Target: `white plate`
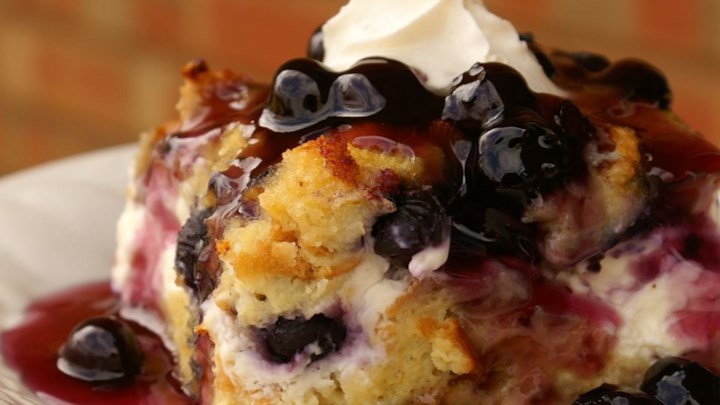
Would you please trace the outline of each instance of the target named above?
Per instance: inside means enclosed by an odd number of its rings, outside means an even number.
[[[128,169],[135,151],[135,146],[123,146],[103,150],[59,161],[21,172],[0,179],[0,329],[4,329],[18,321],[25,306],[38,297],[79,283],[109,278],[115,240],[115,224],[123,205]],[[15,404],[40,404],[40,400],[25,390],[14,375],[0,360],[0,403]]]

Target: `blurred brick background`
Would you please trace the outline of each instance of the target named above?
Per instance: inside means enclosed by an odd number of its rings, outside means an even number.
[[[213,67],[229,67],[268,82],[275,68],[287,58],[303,55],[307,36],[343,4],[343,0],[57,0],[0,0],[0,174],[63,156],[135,140],[139,132],[174,116],[173,108],[180,82],[179,69],[185,62],[201,55]],[[686,120],[710,137],[720,141],[720,23],[720,1],[716,0],[485,0],[489,7],[500,15],[513,20],[520,31],[534,31],[537,40],[571,50],[595,50],[613,58],[637,56],[652,62],[666,72],[675,91],[675,107]]]

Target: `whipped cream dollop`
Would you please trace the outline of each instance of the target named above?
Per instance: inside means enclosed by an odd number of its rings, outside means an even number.
[[[476,62],[500,62],[510,65],[521,73],[533,91],[563,95],[562,91],[544,74],[543,69],[511,23],[489,12],[480,0],[351,0],[338,14],[326,22],[323,28],[325,55],[323,62],[333,70],[345,70],[361,59],[368,57],[384,57],[400,61],[421,71],[427,78],[426,85],[435,90],[441,90],[449,86],[454,78],[466,71]]]

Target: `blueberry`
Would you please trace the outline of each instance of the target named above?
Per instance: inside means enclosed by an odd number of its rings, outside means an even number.
[[[281,71],[275,78],[273,86],[273,95],[272,106],[279,115],[297,120],[309,120],[319,109],[323,101],[320,89],[316,80],[304,71],[289,69]]]
[[[589,140],[592,135],[594,128],[586,116],[584,116],[577,106],[573,102],[567,101],[561,106],[555,119],[559,124],[564,132],[568,135],[568,138],[575,140],[576,143],[583,143]]]
[[[573,405],[643,405],[647,404],[649,405],[657,403],[648,395],[635,389],[617,386],[609,384],[604,384],[579,396],[573,403]]]
[[[307,51],[306,53],[308,57],[319,61],[323,61],[325,52],[324,45],[324,35],[322,29],[322,25],[314,31],[309,40],[307,46]]]
[[[565,185],[570,178],[576,179],[588,174],[583,149],[595,130],[590,122],[572,102],[532,92],[519,74],[513,69],[501,64],[488,63],[475,66],[454,81],[452,94],[446,98],[443,117],[464,133],[470,146],[455,154],[462,165],[462,183],[446,204],[452,221],[451,253],[466,256],[482,256],[488,253],[518,254],[530,260],[537,258],[537,239],[541,235],[535,224],[522,222],[523,214],[530,205],[541,200],[542,196]],[[533,43],[532,36],[524,34],[523,38],[529,45]]]
[[[468,72],[456,78],[456,82],[451,94],[446,97],[441,119],[459,122],[465,126],[469,125],[483,127],[487,127],[498,121],[502,116],[504,109],[504,104],[493,83],[486,79],[486,74],[484,66],[476,63]]]
[[[199,259],[203,250],[207,246],[208,240],[208,229],[205,221],[213,211],[209,209],[194,212],[182,227],[178,235],[175,262],[175,266],[176,270],[188,287],[196,293],[205,289],[206,285],[209,281],[207,272],[204,271],[203,266]]]
[[[379,255],[385,257],[392,263],[401,267],[407,267],[413,255],[428,247],[441,244],[449,234],[450,220],[443,207],[430,189],[417,189],[398,196],[395,201],[397,209],[392,213],[380,217],[373,228],[373,235],[375,239],[375,252]]]
[[[328,91],[334,79],[335,74],[326,70],[319,61],[305,58],[292,60],[281,66],[274,78],[270,100],[263,111],[259,119],[259,125],[278,133],[288,133],[312,126],[326,117],[322,110],[327,100]]]
[[[367,76],[359,73],[349,73],[338,76],[332,84],[327,98],[332,110],[327,113],[335,117],[363,117],[370,116],[382,110],[385,106],[386,101],[384,97],[380,95]]]
[[[711,371],[697,363],[683,358],[671,357],[659,360],[646,372],[641,389],[655,398],[661,403],[666,405],[685,404],[720,404],[720,378]]]
[[[263,111],[259,119],[259,125],[279,133],[288,133],[306,129],[322,123],[338,122],[337,118],[354,118],[371,116],[383,110],[387,101],[378,91],[364,70],[373,70],[358,64],[352,69],[339,74],[326,70],[319,61],[308,59],[296,59],[288,62],[281,67],[273,82],[271,97],[267,106]]]
[[[524,127],[512,126],[494,128],[481,135],[478,145],[478,167],[480,172],[500,189],[517,189],[527,192],[548,189],[557,184],[567,171],[568,162],[564,145],[560,135],[551,129],[536,123],[528,123]]]
[[[71,333],[61,350],[57,363],[58,369],[66,375],[82,380],[92,382],[115,382],[129,378],[140,373],[142,367],[143,357],[138,341],[134,333],[126,323],[110,317],[89,318],[77,325]]]
[[[264,344],[269,356],[273,361],[281,363],[288,363],[299,353],[307,351],[312,362],[318,360],[332,352],[340,349],[346,337],[347,332],[341,320],[330,318],[322,314],[317,314],[309,319],[298,317],[290,319],[281,317],[272,325],[260,330],[259,335],[260,339]]]

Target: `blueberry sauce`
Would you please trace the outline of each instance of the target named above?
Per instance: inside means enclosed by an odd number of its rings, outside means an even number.
[[[614,63],[597,54],[546,50],[529,35],[522,36],[551,78],[568,93],[569,99],[531,91],[520,74],[510,67],[495,63],[477,64],[455,80],[443,94],[432,93],[422,83],[422,73],[391,59],[367,58],[344,72],[329,71],[317,60],[322,58],[322,31],[317,31],[307,47],[310,58],[291,60],[279,68],[271,87],[259,85],[227,71],[211,73],[203,62],[190,63],[183,72],[187,80],[201,90],[199,105],[176,131],[170,131],[170,140],[206,136],[235,122],[252,127],[249,144],[226,172],[215,174],[210,184],[218,200],[208,223],[211,233],[221,233],[223,220],[232,215],[257,216],[256,202],[246,199],[246,191],[270,173],[284,151],[325,134],[355,144],[355,138],[380,138],[409,150],[415,156],[431,161],[427,149],[441,149],[444,158],[427,182],[452,220],[452,251],[455,256],[482,256],[493,253],[521,256],[530,261],[542,260],[536,248],[543,235],[534,224],[519,220],[529,204],[571,182],[583,182],[588,173],[584,153],[590,143],[600,149],[608,147],[599,135],[613,125],[633,128],[641,139],[642,165],[647,182],[661,186],[649,189],[649,206],[628,234],[647,224],[651,228],[706,207],[720,167],[720,153],[716,147],[667,114],[672,95],[666,80],[652,65],[628,59]],[[584,255],[600,253],[607,241],[585,250]],[[665,173],[662,181],[654,173]],[[179,182],[184,173],[175,173]]]
[[[0,345],[5,362],[18,373],[23,382],[31,391],[41,394],[46,401],[54,400],[72,404],[115,404],[122,405],[142,403],[151,405],[178,404],[189,404],[194,403],[180,391],[178,382],[173,376],[173,360],[160,339],[152,333],[134,323],[127,322],[137,338],[138,345],[144,356],[142,367],[137,375],[115,381],[103,382],[90,382],[68,376],[55,367],[60,351],[74,327],[79,323],[89,318],[112,316],[117,317],[119,302],[106,281],[72,289],[34,302],[26,311],[23,323],[13,329],[3,332],[0,336]]]
[[[497,63],[477,64],[455,80],[445,96],[432,93],[422,83],[421,74],[398,62],[380,58],[369,58],[342,72],[332,72],[313,59],[297,59],[288,62],[279,69],[272,86],[266,108],[250,110],[244,120],[256,122],[250,144],[239,155],[237,164],[213,178],[212,187],[221,186],[216,212],[243,213],[242,195],[255,178],[268,172],[280,159],[284,151],[322,135],[329,135],[357,145],[355,138],[379,137],[408,149],[411,154],[429,161],[435,159],[429,154],[440,149],[443,160],[429,182],[442,205],[453,218],[453,250],[469,255],[480,255],[497,251],[521,253],[530,259],[535,257],[536,228],[517,221],[527,205],[542,193],[550,192],[572,179],[582,179],[587,173],[581,152],[595,130],[571,102],[556,96],[532,92],[515,69]],[[239,166],[250,181],[236,181],[237,187],[226,189]]]
[[[570,99],[532,92],[515,69],[497,63],[477,64],[455,80],[442,96],[423,87],[421,73],[395,61],[378,58],[365,59],[346,71],[334,73],[312,58],[291,60],[280,68],[270,89],[265,93],[259,90],[245,110],[224,110],[230,117],[215,121],[216,127],[233,120],[254,124],[250,145],[239,154],[237,163],[226,172],[215,175],[212,186],[224,185],[215,212],[253,217],[255,204],[244,200],[245,191],[272,170],[284,151],[325,134],[355,144],[355,138],[379,137],[408,149],[416,157],[430,160],[428,149],[442,150],[443,161],[427,181],[452,220],[452,251],[456,255],[484,256],[489,253],[517,255],[539,262],[538,241],[543,236],[535,224],[519,221],[528,205],[570,182],[583,183],[588,171],[583,152],[591,142],[600,149],[609,147],[597,133],[615,125],[633,128],[641,139],[642,167],[650,183],[655,184],[650,169],[658,169],[673,177],[664,180],[649,204],[652,210],[637,220],[657,225],[679,215],[685,216],[707,201],[712,181],[720,167],[720,154],[713,145],[667,115],[671,94],[665,78],[649,65],[635,61],[609,62],[600,56],[588,53],[546,52],[532,42],[536,55],[543,55],[552,66],[556,82],[569,92]],[[604,242],[583,251],[585,255],[597,254],[605,247]],[[242,181],[232,181],[238,168],[242,168]],[[178,136],[201,136],[201,132],[185,132]],[[258,101],[261,93],[267,95],[267,104]],[[208,105],[219,102],[217,97],[208,100]],[[198,85],[205,83],[207,79],[198,79]]]
[[[706,233],[686,224],[708,220],[702,215],[719,180],[720,150],[668,114],[672,97],[667,81],[654,67],[632,59],[611,63],[600,55],[546,50],[528,36],[523,36],[548,76],[569,93],[567,98],[531,91],[518,71],[498,63],[475,64],[438,95],[423,86],[423,73],[395,61],[379,58],[365,59],[344,72],[333,72],[322,65],[322,33],[317,32],[309,47],[310,58],[290,60],[279,69],[271,86],[260,85],[228,71],[211,72],[202,60],[187,65],[183,73],[190,86],[197,87],[200,97],[179,125],[161,130],[153,157],[169,157],[178,143],[207,138],[209,145],[217,140],[211,136],[238,124],[249,128],[244,134],[249,143],[225,172],[214,174],[208,186],[214,197],[210,211],[197,211],[183,227],[166,203],[190,172],[180,165],[152,164],[137,182],[152,218],[131,261],[135,275],[125,301],[157,307],[158,294],[151,279],[162,251],[180,235],[177,265],[187,286],[203,299],[213,287],[219,266],[212,239],[221,234],[224,220],[235,215],[253,219],[259,213],[250,191],[259,186],[288,149],[318,138],[439,161],[421,184],[403,184],[386,172],[378,191],[398,203],[398,211],[379,219],[372,233],[388,243],[379,252],[402,265],[423,246],[439,242],[411,225],[425,224],[451,234],[451,256],[444,269],[449,288],[456,289],[467,317],[492,318],[497,331],[515,336],[489,345],[484,361],[501,371],[518,364],[548,364],[569,367],[579,375],[591,376],[603,367],[614,337],[607,331],[621,323],[618,314],[604,304],[542,279],[537,264],[544,259],[537,245],[544,232],[521,218],[529,205],[566,186],[585,182],[589,174],[585,154],[589,147],[607,148],[602,139],[612,125],[632,128],[641,142],[643,178],[656,187],[648,187],[648,206],[625,235],[634,235],[663,227],[686,226],[687,233],[677,241],[677,252],[698,263],[716,262],[720,246]],[[139,375],[122,384],[97,384],[70,378],[55,368],[58,352],[74,325],[88,317],[116,314],[118,303],[105,283],[76,290],[32,304],[24,324],[2,335],[2,354],[31,389],[70,403],[189,403],[171,376],[172,362],[158,338],[136,325],[131,325],[147,358]],[[345,337],[338,324],[320,319],[311,324],[289,320],[264,331],[269,351],[276,361],[285,362],[309,344],[320,340],[321,356],[338,349]],[[203,335],[197,341],[201,397],[207,396],[212,343]],[[587,395],[587,402],[633,397],[637,395],[606,386]],[[690,313],[681,329],[696,331],[697,336],[712,335],[702,314]],[[499,292],[503,278],[522,276],[516,295]],[[534,323],[553,329],[553,337],[519,333],[527,330]],[[498,338],[479,328],[468,332],[480,340]],[[587,252],[590,257],[608,246],[600,244]],[[650,269],[644,276],[648,281],[657,276]],[[431,193],[429,198],[417,198],[419,191]],[[638,403],[644,403],[647,394],[637,394]],[[711,325],[720,325],[720,316]]]

